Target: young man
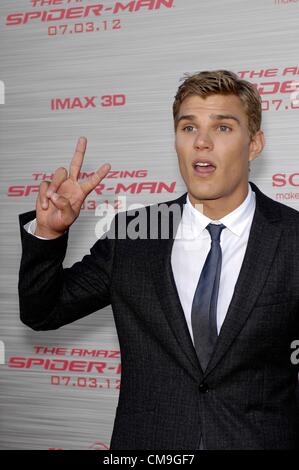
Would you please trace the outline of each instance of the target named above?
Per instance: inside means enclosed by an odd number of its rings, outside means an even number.
[[[134,221],[134,213],[115,216],[113,227],[115,235],[98,240],[85,258],[64,270],[61,265],[66,252],[69,227],[79,215],[81,205],[87,195],[109,171],[109,165],[102,166],[88,182],[78,183],[78,176],[83,160],[86,144],[84,137],[79,142],[68,173],[63,167],[57,170],[51,183],[42,182],[35,210],[19,215],[23,250],[20,270],[19,289],[21,321],[35,330],[56,329],[111,304],[121,349],[122,369],[120,393],[110,449],[295,449],[299,442],[298,404],[296,398],[298,368],[291,361],[291,343],[299,334],[299,212],[267,198],[252,182],[248,183],[249,165],[263,150],[264,138],[261,129],[261,101],[256,88],[228,70],[199,72],[187,77],[179,88],[174,101],[175,144],[181,173],[189,192],[166,204],[169,209],[179,207],[179,217],[159,217],[158,237],[150,237],[152,226],[147,227],[147,238],[118,237],[120,225]],[[150,212],[160,205],[141,209],[145,222],[151,221]],[[170,236],[161,236],[166,222]]]

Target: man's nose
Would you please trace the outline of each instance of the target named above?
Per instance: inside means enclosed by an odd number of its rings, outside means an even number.
[[[204,133],[202,132],[198,134],[197,134],[195,139],[194,142],[194,148],[201,150],[202,149],[210,149],[213,147],[213,143],[208,133]]]

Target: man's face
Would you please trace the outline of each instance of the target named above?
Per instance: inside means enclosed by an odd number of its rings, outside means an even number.
[[[177,127],[175,138],[175,146],[179,161],[180,172],[188,189],[191,202],[195,204],[197,201],[212,200],[223,198],[232,200],[235,196],[236,202],[242,191],[247,190],[248,180],[248,161],[256,158],[263,147],[263,136],[260,130],[251,141],[248,129],[248,119],[241,101],[237,96],[213,94],[204,99],[198,96],[189,96],[181,104],[178,117],[179,121]]]

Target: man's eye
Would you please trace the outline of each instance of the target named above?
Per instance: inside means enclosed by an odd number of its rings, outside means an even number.
[[[183,131],[187,132],[191,132],[195,129],[194,126],[190,125],[186,126],[183,128]]]
[[[218,127],[222,130],[220,131],[227,132],[231,130],[231,128],[225,125],[221,125]]]

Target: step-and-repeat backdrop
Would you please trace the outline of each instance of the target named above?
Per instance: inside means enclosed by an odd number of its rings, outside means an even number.
[[[104,309],[56,331],[34,332],[19,321],[17,285],[21,249],[17,214],[34,209],[40,181],[50,180],[54,170],[60,166],[68,167],[78,136],[85,135],[89,142],[80,178],[85,179],[105,161],[113,165],[108,177],[87,197],[78,220],[71,228],[65,266],[69,266],[86,254],[99,235],[97,205],[102,204],[124,210],[133,203],[146,204],[172,199],[183,193],[185,188],[179,174],[174,146],[172,104],[175,93],[185,72],[225,68],[256,84],[263,100],[263,127],[267,141],[264,152],[252,165],[250,179],[275,200],[299,209],[298,131],[299,127],[299,89],[298,34],[299,0],[1,0],[0,60],[1,235],[0,424],[0,448],[5,449],[108,449],[119,392],[122,362],[111,308]]]

